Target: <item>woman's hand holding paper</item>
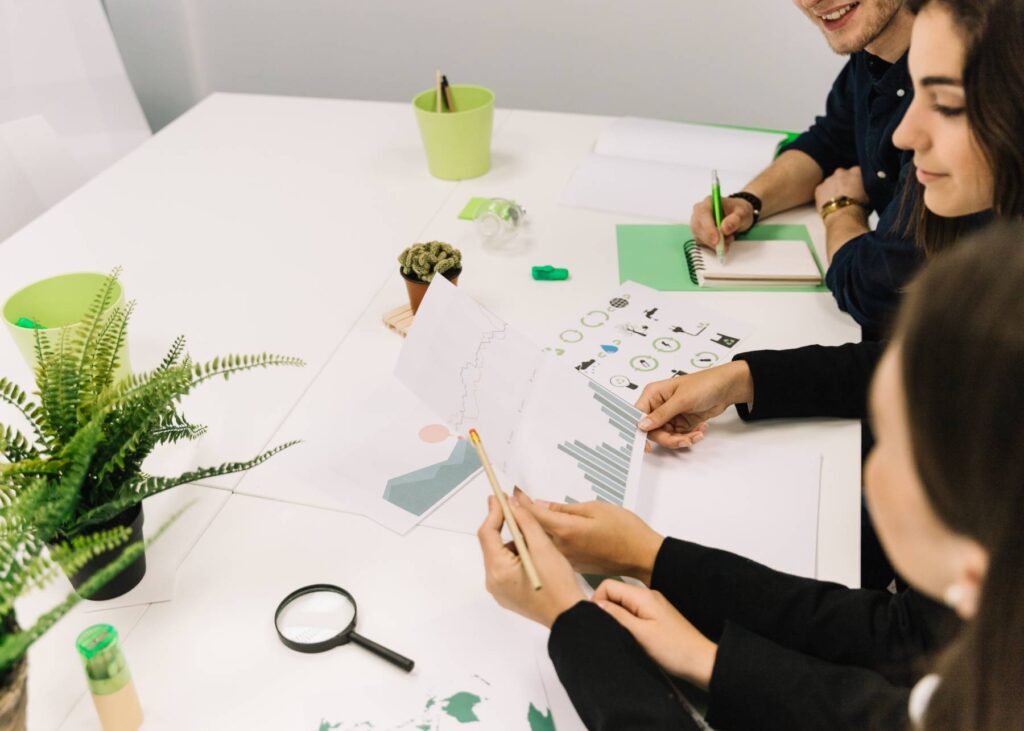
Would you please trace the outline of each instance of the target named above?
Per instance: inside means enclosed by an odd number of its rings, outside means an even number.
[[[533,501],[517,487],[514,494],[519,500],[523,510],[529,513],[551,538],[555,546],[579,572],[606,575],[629,576],[649,584],[655,560],[664,539],[635,514],[623,508],[599,501],[573,504],[551,503],[539,500]]]

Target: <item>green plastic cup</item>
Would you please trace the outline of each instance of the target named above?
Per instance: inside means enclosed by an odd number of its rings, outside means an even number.
[[[470,85],[450,86],[456,112],[436,112],[436,90],[429,89],[418,95],[412,100],[427,158],[429,171],[435,177],[446,180],[459,180],[479,177],[490,169],[490,147],[493,123],[494,93],[487,88]]]
[[[67,330],[69,334],[81,321],[106,282],[107,275],[96,273],[73,273],[53,277],[33,283],[12,295],[3,306],[3,318],[11,335],[33,373],[36,369],[35,335],[36,331],[52,347],[56,347],[63,331]],[[116,380],[131,373],[126,342],[122,342],[118,352],[120,364],[115,376]],[[101,320],[116,308],[124,306],[124,292],[120,282],[114,282],[114,304],[101,315]]]

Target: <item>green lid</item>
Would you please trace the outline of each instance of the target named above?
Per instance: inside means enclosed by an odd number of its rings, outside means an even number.
[[[82,659],[91,692],[96,695],[105,695],[113,693],[127,685],[130,680],[130,675],[125,658],[121,650],[117,632],[113,626],[105,624],[97,624],[87,628],[80,633],[76,641],[76,646]]]

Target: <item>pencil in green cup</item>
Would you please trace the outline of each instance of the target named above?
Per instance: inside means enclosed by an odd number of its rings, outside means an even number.
[[[721,191],[717,170],[712,170],[712,206],[715,223],[719,238],[716,247],[716,254],[719,260],[724,262],[725,258],[725,238],[722,230],[723,214]]]

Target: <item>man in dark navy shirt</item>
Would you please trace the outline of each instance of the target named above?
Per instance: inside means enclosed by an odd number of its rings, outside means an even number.
[[[902,0],[793,0],[820,29],[834,52],[851,55],[829,94],[824,115],[818,117],[809,130],[783,149],[776,161],[739,192],[722,200],[725,216],[721,227],[728,247],[735,235],[749,229],[758,219],[813,201],[824,217],[828,266],[826,281],[841,308],[861,324],[868,340],[881,336],[899,301],[901,287],[922,259],[906,232],[906,219],[901,216],[902,187],[911,168],[912,154],[895,148],[891,137],[910,103],[913,91],[907,68],[912,19]],[[691,222],[695,239],[712,249],[719,243],[709,198],[695,205]],[[871,211],[879,214],[879,223],[873,232],[867,220]]]

